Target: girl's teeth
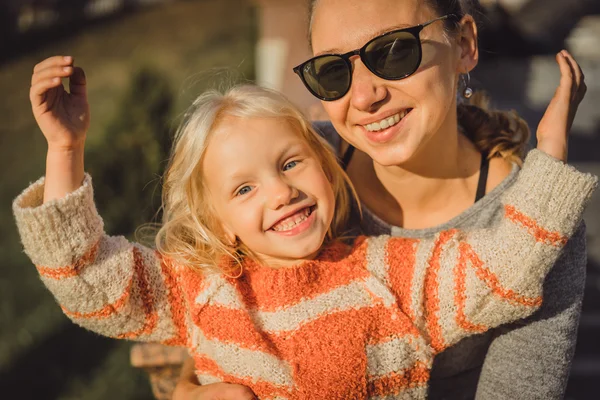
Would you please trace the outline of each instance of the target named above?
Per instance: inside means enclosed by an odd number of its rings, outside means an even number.
[[[409,111],[405,110],[392,116],[384,119],[380,121],[365,125],[365,128],[369,131],[373,132],[374,131],[378,131],[393,126],[398,123],[401,119],[405,117],[408,112]]]
[[[306,208],[301,211],[287,218],[271,228],[275,231],[286,231],[291,229],[300,223],[307,219],[310,213],[310,208]]]

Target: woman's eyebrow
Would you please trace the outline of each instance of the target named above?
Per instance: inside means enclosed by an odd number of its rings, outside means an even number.
[[[364,41],[363,45],[374,38],[388,32],[393,31],[399,29],[403,29],[413,27],[418,25],[401,24],[397,24],[390,27],[386,27],[372,33],[369,38]],[[342,54],[347,52],[336,48],[331,48],[317,53],[313,56],[318,56],[326,54]]]

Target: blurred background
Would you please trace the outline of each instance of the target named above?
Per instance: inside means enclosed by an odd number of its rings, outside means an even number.
[[[0,0],[0,172],[0,260],[0,397],[26,399],[152,399],[152,394],[146,371],[131,366],[131,343],[106,339],[80,329],[67,320],[39,280],[36,270],[22,253],[11,211],[11,200],[31,182],[44,174],[46,144],[31,115],[28,93],[33,66],[46,57],[58,54],[73,55],[75,63],[86,70],[93,121],[88,136],[86,167],[94,175],[97,202],[108,232],[132,237],[137,226],[154,218],[160,202],[159,177],[163,170],[174,128],[187,105],[203,90],[226,81],[250,80],[282,91],[314,118],[325,117],[318,103],[308,95],[290,68],[310,56],[306,43],[306,1],[295,0]],[[482,0],[481,63],[471,75],[473,85],[489,92],[496,108],[517,110],[535,129],[560,77],[553,55],[563,47],[572,51],[585,72],[588,91],[574,124],[570,148],[570,161],[582,170],[600,174],[600,0]],[[587,283],[577,349],[567,393],[567,399],[598,399],[600,375],[600,197],[598,193],[587,213],[589,261]]]

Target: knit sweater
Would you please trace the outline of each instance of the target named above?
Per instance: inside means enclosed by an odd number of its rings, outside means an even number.
[[[546,278],[543,291],[545,300],[539,310],[529,317],[465,339],[435,357],[427,397],[431,400],[504,400],[508,399],[531,400],[560,400],[564,398],[575,349],[585,285],[587,260],[586,243],[586,227],[583,221],[565,246],[559,258]],[[503,218],[504,207],[501,201],[501,196],[515,184],[521,168],[513,163],[512,171],[501,182],[478,201],[458,215],[438,225],[420,229],[408,229],[390,224],[380,218],[371,210],[363,205],[361,214],[354,212],[349,222],[350,227],[368,236],[385,234],[416,239],[429,238],[449,229],[495,228]],[[329,121],[314,122],[314,128],[336,149],[340,149],[341,138]]]
[[[449,230],[432,239],[419,240],[387,237],[358,238],[351,247],[338,242],[325,247],[316,259],[288,268],[274,269],[246,260],[242,277],[236,279],[216,273],[201,274],[186,266],[178,265],[154,250],[104,233],[102,221],[94,207],[91,179],[87,176],[82,187],[63,198],[42,205],[43,178],[16,198],[13,207],[24,248],[67,316],[77,323],[102,335],[186,346],[194,356],[198,378],[202,384],[224,381],[247,385],[262,399],[424,398],[433,356],[465,337],[531,314],[541,303],[542,281],[576,227],[597,180],[538,152],[531,153],[514,186],[504,194],[505,215],[498,228],[468,231]]]

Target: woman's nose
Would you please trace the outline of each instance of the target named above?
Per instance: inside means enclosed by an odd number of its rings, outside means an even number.
[[[280,178],[274,178],[268,186],[267,195],[268,196],[267,201],[269,208],[276,210],[282,207],[291,203],[294,199],[298,197],[299,193],[297,189],[292,185]]]
[[[381,80],[368,69],[361,60],[357,58],[353,63],[354,67],[353,69],[352,82],[350,90],[351,99],[350,99],[352,107],[360,111],[371,112],[377,109],[379,105],[387,96],[387,90],[384,85],[380,82]]]

